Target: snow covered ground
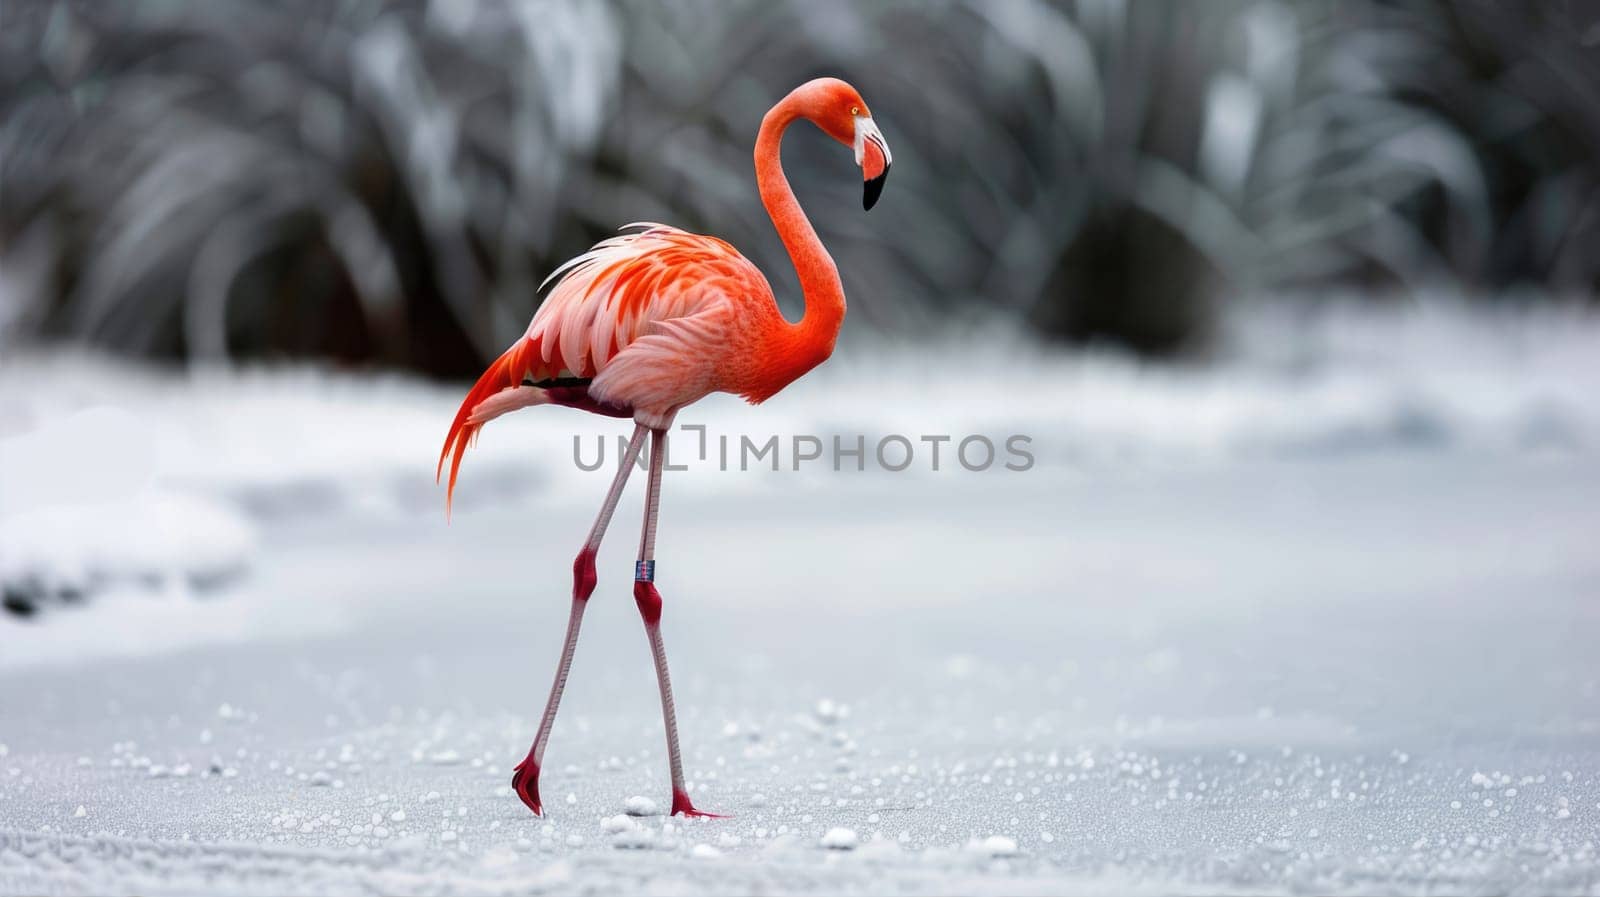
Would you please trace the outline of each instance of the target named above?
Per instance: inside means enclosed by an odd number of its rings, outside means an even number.
[[[177,376],[76,356],[0,360],[0,583],[33,615],[0,614],[0,893],[517,893],[1600,892],[1600,400],[1600,323],[1560,312],[1494,319],[1428,306],[1383,318],[1346,312],[1242,328],[1221,362],[1156,370],[1107,355],[1058,356],[1002,339],[980,349],[849,346],[814,377],[759,410],[714,400],[687,422],[707,425],[707,459],[682,432],[665,487],[658,569],[692,790],[698,804],[732,818],[688,821],[625,813],[667,803],[665,755],[648,652],[628,590],[639,508],[637,483],[616,518],[543,782],[548,819],[531,817],[506,787],[541,709],[565,619],[570,561],[610,473],[577,467],[571,442],[624,428],[556,409],[495,423],[467,460],[452,522],[432,481],[434,453],[459,391],[404,380],[281,369]],[[781,470],[721,470],[716,444],[779,435]],[[978,473],[951,462],[952,445],[974,434],[1001,446],[999,462]],[[917,451],[906,471],[883,470],[872,447],[898,433]],[[832,469],[831,437],[867,442],[866,471]],[[1004,440],[1026,435],[1032,469],[1005,470]],[[792,470],[795,435],[819,437],[825,457]],[[937,473],[922,437],[952,435]]]

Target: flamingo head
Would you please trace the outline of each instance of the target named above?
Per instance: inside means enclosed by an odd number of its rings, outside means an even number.
[[[864,187],[864,208],[870,210],[880,197],[892,160],[892,155],[885,138],[873,119],[865,102],[850,84],[835,78],[818,78],[802,86],[794,92],[803,98],[806,116],[835,139],[853,149],[856,163],[862,168]]]

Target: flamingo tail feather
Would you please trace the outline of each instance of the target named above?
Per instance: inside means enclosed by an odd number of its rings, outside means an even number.
[[[539,340],[521,339],[488,367],[465,397],[451,425],[436,468],[436,481],[442,478],[446,461],[450,460],[447,493],[447,512],[450,507],[461,464],[467,449],[485,423],[501,415],[520,408],[548,402],[545,390],[522,385],[525,378],[533,376],[542,365]]]

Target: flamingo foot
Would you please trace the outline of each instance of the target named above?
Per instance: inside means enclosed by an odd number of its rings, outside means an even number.
[[[697,810],[692,804],[687,793],[681,790],[674,790],[672,807],[669,815],[682,815],[688,818],[729,818],[724,815]]]
[[[512,782],[514,791],[526,806],[537,816],[543,816],[538,787],[539,767],[530,754],[527,758],[516,766]]]

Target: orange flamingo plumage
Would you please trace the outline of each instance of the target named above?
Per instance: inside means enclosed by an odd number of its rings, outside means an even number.
[[[633,225],[556,269],[554,287],[535,315],[526,333],[488,368],[468,394],[450,428],[439,462],[440,475],[449,461],[447,503],[452,497],[464,453],[477,432],[491,419],[520,408],[552,403],[636,421],[634,432],[600,512],[574,563],[574,588],[567,632],[555,680],[534,742],[513,776],[514,791],[535,814],[543,814],[537,784],[544,751],[570,670],[584,610],[596,584],[595,555],[648,432],[651,442],[644,524],[635,572],[634,595],[654,657],[668,744],[674,815],[707,816],[692,805],[684,783],[672,693],[660,628],[662,600],[654,582],[654,542],[667,431],[678,410],[716,391],[737,394],[756,404],[768,398],[831,356],[847,306],[837,268],[804,214],[781,168],[780,143],[787,126],[803,118],[852,149],[864,176],[864,206],[870,210],[880,194],[893,157],[857,90],[839,79],[818,78],[796,88],[764,116],[755,145],[756,176],[761,198],[794,264],[805,299],[803,319],[794,324],[782,317],[769,284],[759,270],[725,241],[657,224]]]

